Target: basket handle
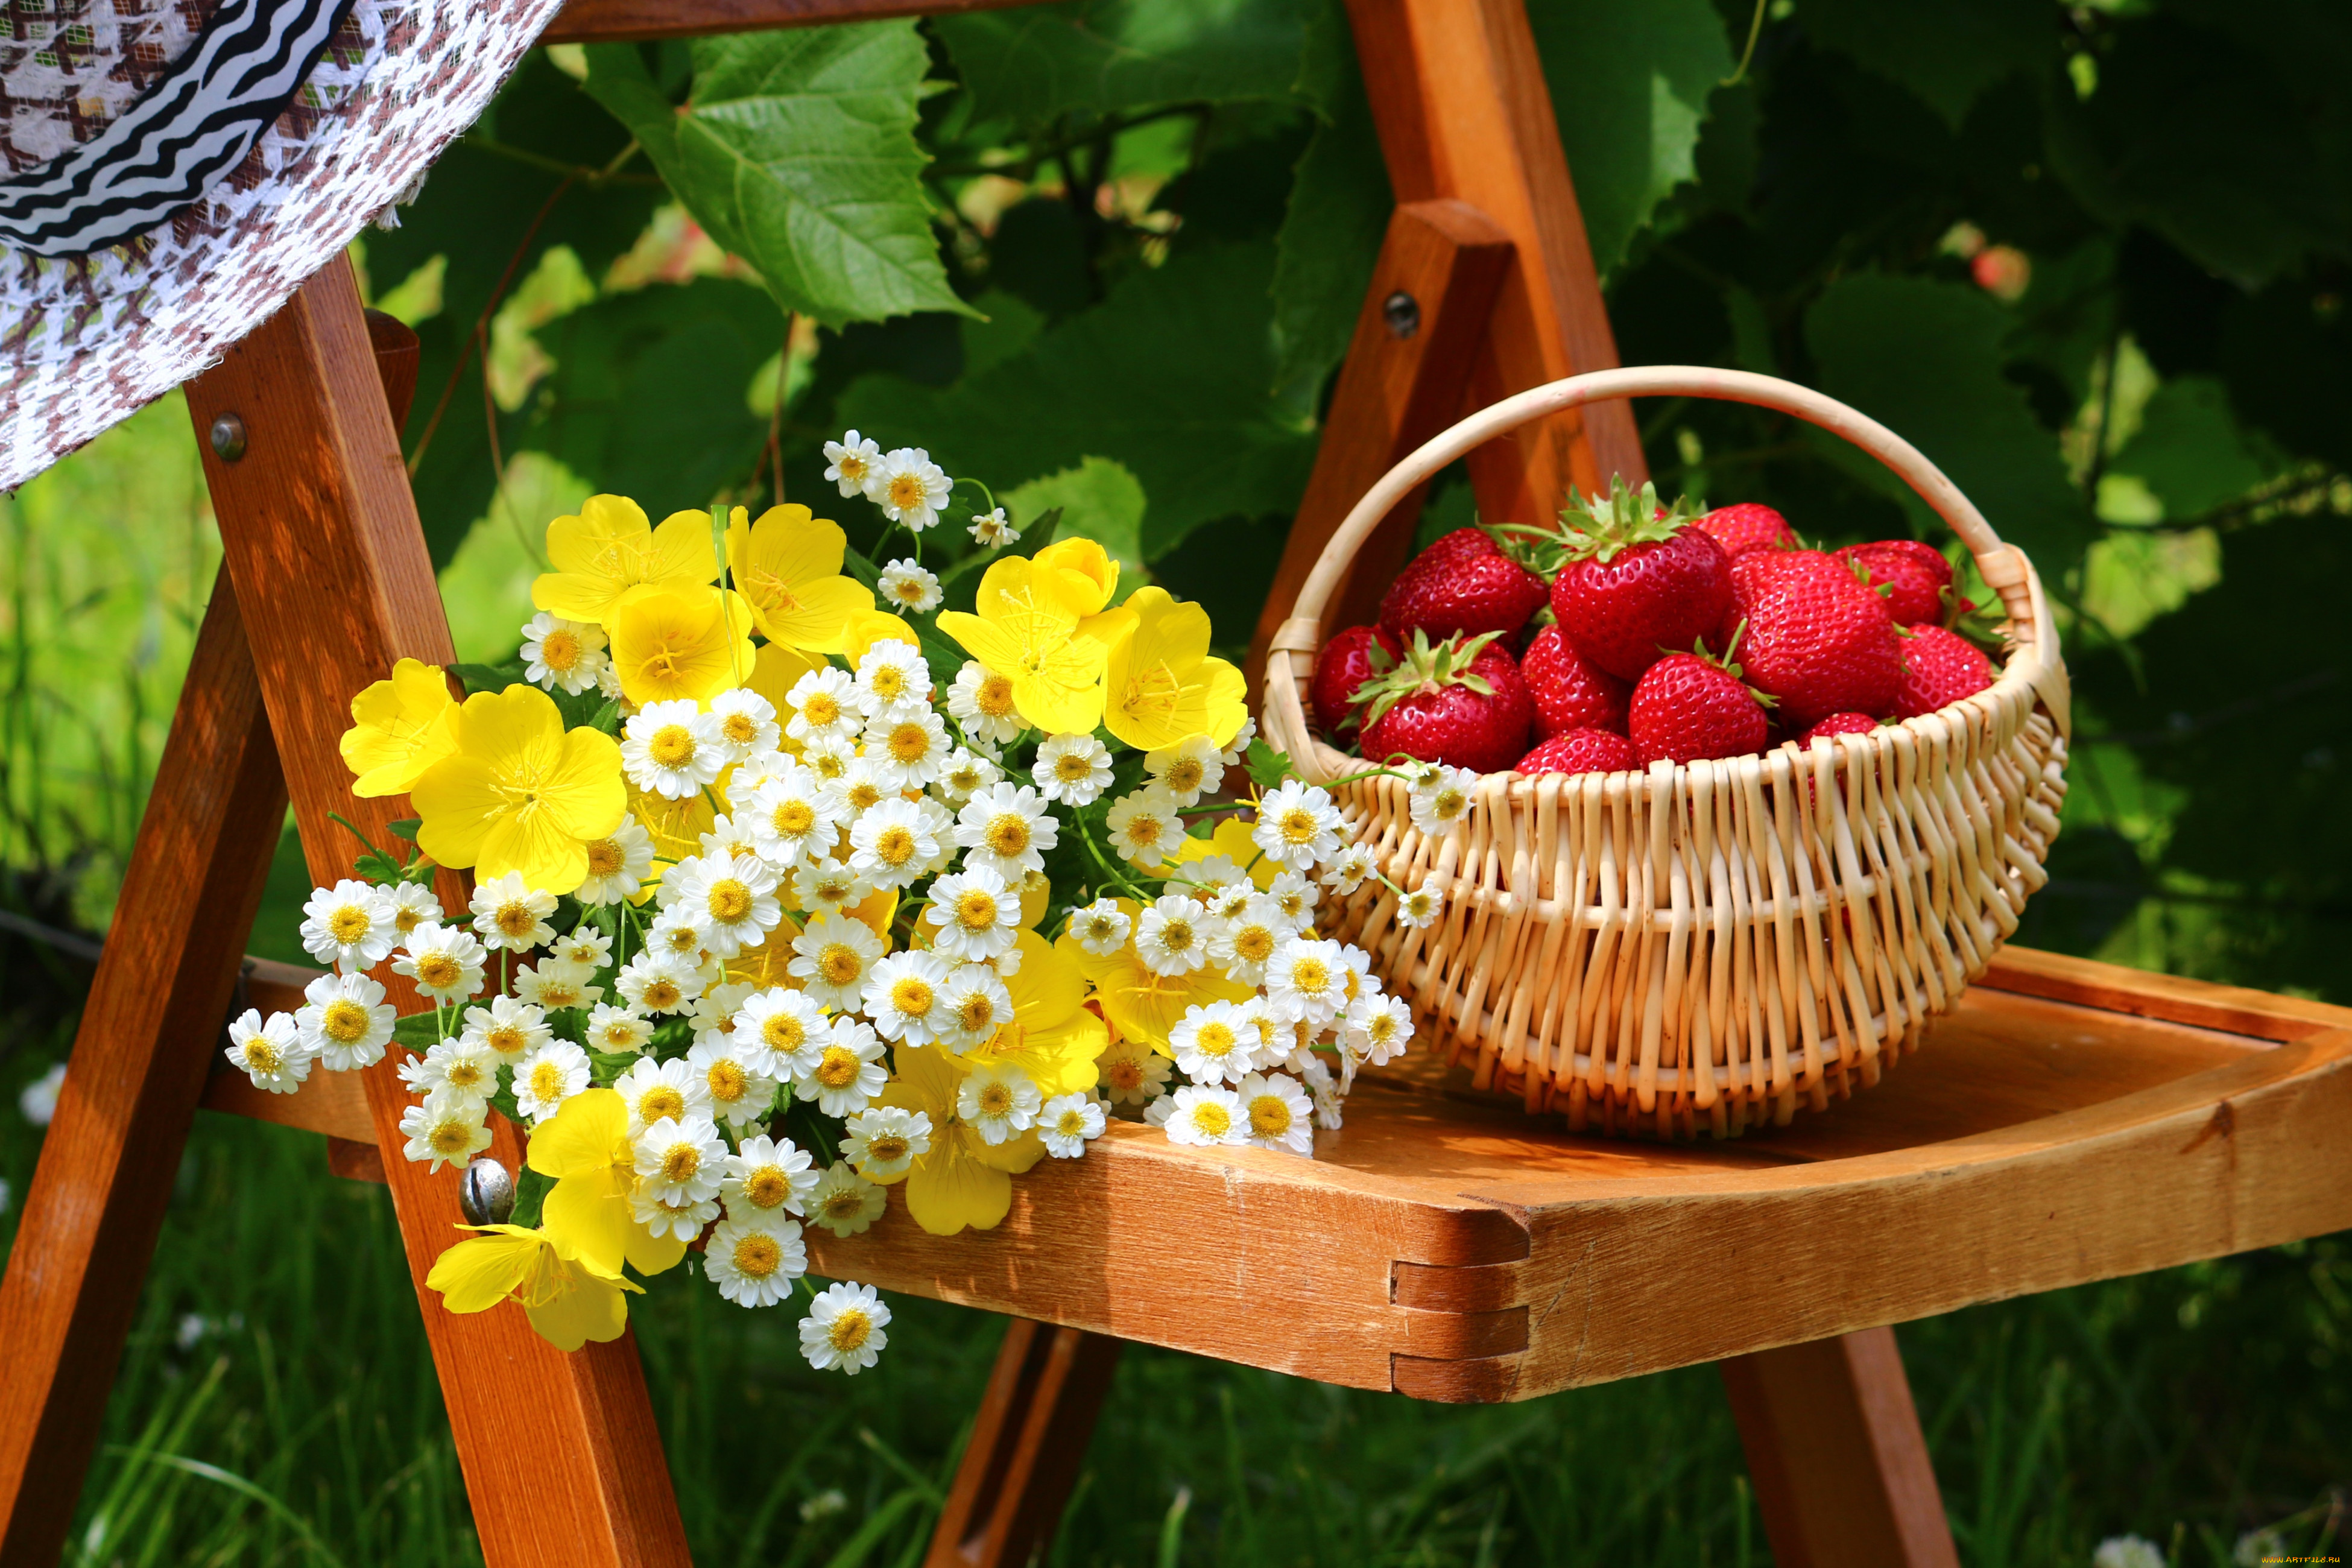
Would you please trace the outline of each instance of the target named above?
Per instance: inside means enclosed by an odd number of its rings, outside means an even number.
[[[1266,691],[1269,724],[1302,740],[1310,735],[1299,695],[1299,663],[1311,661],[1320,646],[1322,620],[1355,552],[1403,496],[1473,449],[1542,417],[1591,403],[1627,397],[1669,395],[1738,402],[1774,409],[1822,427],[1874,457],[1905,481],[1969,547],[1986,583],[2000,597],[2020,645],[2018,657],[2031,657],[2035,679],[2063,725],[2066,706],[2063,675],[2039,583],[2021,552],[2005,543],[1974,504],[1916,447],[1874,419],[1811,388],[1771,376],[1712,367],[1650,366],[1604,370],[1564,378],[1522,392],[1467,416],[1405,457],[1362,497],[1328,542],[1271,645]]]

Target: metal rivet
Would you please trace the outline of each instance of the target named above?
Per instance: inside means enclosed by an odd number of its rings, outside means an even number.
[[[458,1196],[461,1211],[471,1225],[504,1224],[512,1214],[516,1196],[513,1182],[504,1166],[495,1160],[484,1156],[471,1162],[461,1175]]]
[[[212,448],[223,461],[234,462],[241,458],[247,449],[247,430],[242,419],[235,413],[225,413],[216,417],[210,426],[209,440]]]
[[[1416,299],[1408,292],[1399,289],[1387,297],[1382,307],[1384,320],[1392,336],[1400,340],[1408,339],[1417,331],[1421,322],[1420,310]]]

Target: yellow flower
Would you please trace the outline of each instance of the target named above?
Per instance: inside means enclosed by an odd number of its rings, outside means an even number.
[[[352,793],[363,798],[406,793],[427,769],[456,748],[454,720],[457,706],[449,694],[442,668],[411,658],[398,660],[390,679],[367,686],[351,702],[354,727],[342,735],[340,744],[344,760],[357,776]]]
[[[846,538],[835,522],[814,518],[807,507],[795,504],[772,508],[751,523],[746,508],[734,508],[726,540],[735,587],[748,600],[761,632],[773,644],[821,653],[845,653],[844,629],[851,616],[874,609],[871,590],[841,574]]]
[[[1085,974],[1031,930],[1019,931],[1022,967],[1004,982],[1013,1004],[1013,1017],[985,1044],[955,1059],[956,1068],[964,1072],[983,1065],[1013,1065],[1029,1074],[1045,1098],[1092,1089],[1098,1079],[1095,1059],[1108,1045],[1108,1029],[1103,1019],[1084,1005],[1088,994]]]
[[[937,625],[989,670],[1012,680],[1014,707],[1025,723],[1049,732],[1086,734],[1101,722],[1103,712],[1102,678],[1109,651],[1103,639],[1081,628],[1090,599],[1072,597],[1071,581],[1084,582],[1076,572],[1039,567],[1026,558],[1006,557],[989,566],[977,593],[978,614],[942,612]],[[1097,617],[1112,636],[1123,628],[1126,612],[1118,611]]]
[[[688,510],[671,514],[656,531],[648,528],[646,513],[628,498],[599,494],[583,504],[581,514],[555,519],[546,531],[547,552],[556,570],[534,580],[532,597],[535,607],[576,621],[604,623],[629,590],[650,584],[687,593],[717,582],[709,515]]]
[[[703,587],[677,592],[662,586],[635,589],[622,599],[609,626],[612,657],[625,697],[638,705],[683,698],[699,701],[743,683],[753,672],[756,658],[750,639],[753,614],[740,595]]]
[[[584,1342],[618,1339],[627,1324],[624,1292],[644,1293],[641,1288],[582,1256],[568,1239],[553,1232],[504,1225],[457,1227],[483,1233],[444,1250],[427,1275],[427,1287],[442,1293],[445,1309],[457,1313],[477,1313],[509,1298],[523,1306],[534,1330],[563,1352],[578,1351]]]
[[[531,1171],[556,1179],[542,1205],[542,1228],[564,1240],[586,1264],[617,1277],[624,1262],[649,1276],[671,1268],[683,1258],[686,1245],[671,1237],[657,1237],[633,1218],[631,1201],[637,1181],[624,1097],[611,1089],[588,1089],[566,1100],[555,1115],[531,1131],[526,1163]]]
[[[456,751],[429,768],[412,788],[413,803],[421,818],[418,845],[443,866],[474,868],[481,880],[520,871],[530,887],[561,894],[576,889],[587,875],[587,844],[614,833],[626,805],[618,746],[609,736],[590,729],[566,731],[552,699],[534,687],[513,685],[501,693],[477,693],[457,710]]]
[[[1250,826],[1237,817],[1221,818],[1208,837],[1186,837],[1171,859],[1177,868],[1220,855],[1227,858],[1237,868],[1244,868],[1253,883],[1262,891],[1269,888],[1276,875],[1283,869],[1282,864],[1263,854],[1255,842]]]
[[[794,650],[772,642],[761,645],[746,687],[768,700],[780,715],[789,715],[793,706],[787,700],[789,692],[803,676],[825,667],[828,661],[819,655]],[[780,748],[796,755],[802,749],[799,742],[785,737],[780,739]]]
[[[1082,616],[1091,616],[1104,610],[1115,595],[1121,568],[1098,542],[1081,536],[1051,542],[1036,552],[1032,559],[1038,573],[1051,573],[1058,588]]]
[[[854,666],[876,642],[897,640],[919,647],[919,637],[911,626],[898,616],[879,610],[869,610],[852,616],[845,630],[845,656]]]
[[[1110,1025],[1125,1038],[1139,1041],[1170,1055],[1169,1034],[1189,1006],[1222,1000],[1241,1002],[1254,994],[1250,988],[1218,977],[1204,969],[1172,977],[1155,973],[1142,963],[1131,940],[1115,954],[1098,956],[1087,952],[1067,931],[1055,942],[1055,951],[1068,960],[1095,988],[1095,995]],[[1133,922],[1139,911],[1134,901],[1123,899],[1115,901]]]
[[[1131,595],[1123,608],[1134,614],[1132,626],[1111,646],[1107,664],[1105,724],[1116,737],[1141,752],[1171,747],[1193,735],[1204,735],[1220,749],[1230,742],[1246,716],[1244,679],[1235,666],[1207,655],[1212,629],[1208,614],[1197,604],[1179,603],[1163,589],[1149,585]]]
[[[965,1228],[992,1229],[1009,1213],[1012,1174],[1028,1171],[1045,1152],[1042,1139],[1033,1129],[995,1146],[986,1143],[976,1131],[956,1120],[957,1093],[963,1076],[951,1058],[935,1047],[914,1047],[902,1043],[892,1050],[898,1072],[878,1098],[880,1104],[925,1111],[934,1127],[930,1148],[902,1174],[884,1184],[904,1179],[908,1213],[923,1229],[936,1235],[953,1235]]]

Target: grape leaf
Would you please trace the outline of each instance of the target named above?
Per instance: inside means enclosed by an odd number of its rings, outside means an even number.
[[[1947,0],[1936,5],[1888,5],[1871,0],[1806,0],[1800,21],[1811,38],[1906,89],[1934,110],[1957,132],[1978,99],[1993,85],[2014,73],[2056,63],[2062,15],[2043,0]]]
[[[2212,377],[2190,376],[2166,382],[2151,397],[2142,414],[2139,429],[2109,465],[2109,472],[2138,476],[2162,501],[2167,518],[2188,520],[2242,495],[2288,466],[2259,434],[2242,428],[2231,408],[2225,387]]]
[[[932,21],[983,117],[1007,116],[1036,122],[1073,110],[1097,112],[1190,100],[1218,101],[1288,99],[1298,80],[1313,0],[1076,0],[1068,4],[938,16]]]
[[[675,107],[660,90],[634,45],[589,47],[588,90],[635,132],[674,192],[715,241],[751,264],[781,306],[834,326],[926,310],[968,311],[946,280],[919,176],[927,157],[913,134],[929,56],[913,22],[890,22],[761,32],[698,40],[693,45],[694,81],[688,103]]]
[[[1083,536],[1099,542],[1126,572],[1142,567],[1140,531],[1146,506],[1145,491],[1130,469],[1111,459],[1089,456],[1075,467],[1029,481],[1003,498],[1015,519],[1021,519],[1029,536],[1023,548],[1033,549],[1052,540]],[[1048,516],[1055,520],[1049,529],[1037,528]]]
[[[1277,385],[1286,404],[1312,407],[1325,378],[1342,357],[1353,332],[1395,202],[1362,83],[1351,49],[1338,55],[1328,92],[1330,119],[1318,126],[1298,162],[1276,247],[1277,258],[1272,284]]]

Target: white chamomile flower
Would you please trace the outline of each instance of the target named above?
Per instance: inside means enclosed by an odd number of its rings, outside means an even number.
[[[911,951],[890,954],[873,964],[862,994],[863,1009],[884,1038],[920,1046],[931,1043],[954,1028],[954,1021],[943,1002],[950,969],[944,959],[926,951]]]
[[[427,1163],[434,1172],[444,1164],[464,1164],[491,1143],[485,1106],[481,1101],[438,1094],[405,1110],[398,1130],[407,1139],[402,1152],[410,1162]]]
[[[1349,1005],[1365,995],[1378,996],[1381,991],[1381,983],[1371,974],[1371,955],[1362,948],[1343,942],[1339,948],[1349,971],[1343,978],[1344,995]]]
[[[465,929],[427,923],[410,934],[392,966],[394,973],[409,977],[423,994],[442,1005],[467,1000],[481,991],[485,978],[483,945]]]
[[[1304,932],[1312,928],[1314,909],[1319,900],[1319,890],[1314,882],[1302,873],[1286,871],[1276,874],[1267,888],[1267,894],[1294,930]]]
[[[695,700],[683,699],[647,703],[625,722],[621,750],[623,765],[629,779],[639,790],[672,800],[689,798],[715,782],[727,763],[727,749],[717,716],[701,711]]]
[[[536,1125],[552,1116],[569,1099],[589,1088],[593,1071],[586,1053],[578,1046],[567,1040],[552,1040],[530,1051],[517,1064],[512,1078],[518,1110]]]
[[[1032,776],[1045,799],[1077,808],[1092,804],[1112,782],[1111,756],[1107,748],[1092,734],[1056,734],[1048,737],[1038,748]]]
[[[256,1088],[275,1093],[295,1093],[308,1076],[317,1053],[301,1039],[291,1015],[273,1014],[265,1021],[257,1010],[248,1009],[228,1026],[229,1046],[225,1053],[232,1066],[246,1073]]]
[[[1313,1100],[1317,1124],[1325,1131],[1339,1131],[1343,1124],[1342,1092],[1328,1068],[1320,1058],[1310,1053],[1300,1069]]]
[[[776,986],[747,995],[735,1017],[733,1035],[747,1062],[761,1073],[781,1082],[814,1065],[817,1053],[828,1039],[828,1027],[819,1003],[807,994]]]
[[[874,765],[877,781],[887,790],[896,791],[924,787],[940,776],[953,748],[944,723],[937,712],[927,707],[900,706],[877,716],[866,726],[862,736],[864,759]]]
[[[849,868],[877,888],[904,889],[926,873],[941,847],[929,831],[927,819],[915,803],[894,797],[877,803],[851,824]]]
[[[1103,1106],[1081,1093],[1069,1093],[1045,1101],[1039,1109],[1036,1122],[1048,1153],[1056,1158],[1076,1158],[1085,1154],[1087,1142],[1101,1135],[1108,1122]]]
[[[1414,827],[1430,836],[1451,832],[1465,817],[1473,800],[1473,792],[1481,776],[1474,771],[1435,763],[1422,770],[1408,788],[1409,813]]]
[[[740,764],[752,757],[776,750],[782,735],[775,709],[767,699],[747,689],[738,688],[721,691],[709,700],[709,713],[715,722],[724,762]]]
[[[761,784],[802,765],[798,760],[778,749],[771,747],[754,751],[736,763],[727,777],[725,799],[730,810],[742,816]]]
[[[877,469],[882,455],[877,442],[861,437],[856,428],[847,429],[840,441],[826,441],[823,447],[828,464],[824,478],[837,484],[839,496],[846,498],[861,495]]]
[[[1247,1143],[1259,1148],[1312,1156],[1314,1137],[1313,1109],[1309,1096],[1297,1080],[1285,1074],[1249,1074],[1235,1089]]]
[[[1082,949],[1094,956],[1109,956],[1124,947],[1131,931],[1131,918],[1109,897],[1099,897],[1091,903],[1071,912],[1068,929]]]
[[[562,962],[574,963],[593,971],[610,962],[614,942],[610,935],[593,924],[583,923],[572,931],[558,937],[550,949],[550,955]]]
[[[1043,853],[1058,844],[1058,825],[1039,790],[1000,781],[973,795],[956,816],[953,841],[966,850],[966,866],[989,869],[1009,885],[1017,885],[1028,873],[1043,870]]]
[[[460,1037],[439,1040],[422,1056],[402,1064],[398,1071],[413,1094],[424,1099],[438,1093],[478,1104],[485,1104],[497,1089],[500,1058],[484,1045]]]
[[[663,891],[671,912],[681,914],[691,922],[702,948],[720,960],[735,958],[747,949],[759,946],[782,920],[777,871],[753,855],[699,856],[673,868]]]
[[[369,969],[387,956],[398,942],[400,934],[394,924],[394,907],[384,890],[362,880],[342,879],[331,889],[317,889],[306,903],[299,932],[305,951],[313,958],[348,973]]]
[[[946,1016],[938,1034],[939,1043],[958,1055],[987,1043],[1001,1027],[1013,1020],[1013,1007],[1003,977],[992,964],[974,963],[959,965],[950,974],[940,993],[940,1009]]]
[[[1144,764],[1150,776],[1171,794],[1181,805],[1193,805],[1203,794],[1213,794],[1221,787],[1225,765],[1221,753],[1205,735],[1193,735],[1169,748],[1147,752]]]
[[[1267,858],[1294,872],[1307,873],[1339,852],[1341,816],[1327,790],[1291,778],[1259,801],[1252,839]]]
[[[714,1200],[719,1191],[728,1151],[714,1123],[704,1115],[689,1114],[681,1120],[666,1117],[650,1124],[632,1141],[640,1188],[659,1201],[674,1204]]]
[[[1146,1124],[1164,1131],[1177,1108],[1176,1101],[1172,1093],[1150,1100],[1143,1109],[1142,1119]]]
[[[666,878],[663,893],[672,901],[646,930],[645,937],[646,950],[677,958],[690,967],[699,969],[707,961],[701,933],[693,918],[694,910],[677,901],[673,881]],[[677,868],[674,866],[669,878],[674,879]]]
[[[946,804],[957,806],[963,805],[974,794],[1000,783],[1003,773],[996,763],[967,747],[958,747],[946,758],[931,787]]]
[[[950,689],[947,700],[948,710],[969,736],[1003,746],[1017,738],[1025,727],[1015,709],[1012,679],[990,671],[977,661],[968,660],[961,668]]]
[[[720,1190],[730,1218],[740,1224],[779,1226],[788,1217],[803,1214],[803,1205],[818,1184],[819,1174],[811,1168],[811,1157],[788,1139],[779,1140],[761,1135],[744,1139],[736,1152],[724,1160]]]
[[[1246,897],[1239,911],[1211,934],[1208,946],[1208,960],[1233,980],[1254,986],[1263,983],[1265,965],[1281,943],[1294,934],[1295,927],[1282,914],[1278,905],[1272,898],[1253,891]]]
[[[588,983],[593,971],[548,956],[534,965],[520,966],[514,973],[513,986],[516,998],[546,1013],[593,1005],[603,996],[603,987]]]
[[[1255,1064],[1258,1054],[1237,1020],[1235,1004],[1218,1000],[1210,1004],[1191,1005],[1171,1031],[1169,1042],[1177,1064],[1194,1083],[1238,1082]]]
[[[879,507],[887,520],[919,534],[935,524],[953,489],[949,478],[923,448],[902,447],[889,451],[871,469],[864,486],[866,498]]]
[[[847,737],[855,733],[862,719],[853,676],[840,668],[829,666],[802,675],[785,697],[791,713],[783,732],[804,745],[815,740]]]
[[[849,733],[815,737],[803,742],[799,761],[829,786],[840,783],[857,759],[855,726],[862,724],[862,718],[856,718]]]
[[[473,930],[487,948],[520,953],[551,942],[555,934],[549,921],[558,908],[555,894],[530,887],[520,871],[512,871],[475,887],[470,904]]]
[[[651,1043],[654,1026],[649,1020],[633,1009],[599,1003],[593,1009],[584,1029],[589,1048],[604,1055],[642,1053]]]
[[[859,1175],[846,1163],[837,1160],[822,1173],[806,1201],[810,1221],[841,1237],[866,1231],[884,1212],[887,1198],[884,1187]]]
[[[891,560],[878,574],[877,596],[901,614],[926,614],[936,608],[943,598],[937,576],[911,559]]]
[[[634,816],[625,816],[611,836],[587,843],[588,876],[572,896],[584,905],[609,905],[636,895],[652,870],[654,853],[650,837]]]
[[[1009,544],[1019,536],[1009,521],[1004,508],[1000,505],[984,514],[972,514],[970,529],[971,536],[985,549],[998,549]]]
[[[1122,858],[1146,869],[1161,865],[1185,836],[1176,799],[1160,785],[1149,785],[1118,799],[1111,806],[1106,822],[1112,847]]]
[[[605,634],[594,624],[570,621],[541,611],[522,627],[521,658],[525,661],[525,679],[551,692],[559,689],[576,696],[596,687],[601,671],[609,664]]]
[[[815,912],[790,943],[793,955],[787,972],[802,983],[810,1000],[844,1012],[857,1007],[869,970],[884,954],[883,940],[861,921],[828,910]]]
[[[1294,938],[1278,949],[1268,963],[1265,987],[1269,1001],[1280,1015],[1320,1027],[1337,1017],[1346,1001],[1346,987],[1349,967],[1337,942]]]
[[[1399,923],[1410,929],[1423,929],[1433,923],[1443,912],[1444,906],[1444,883],[1442,878],[1432,875],[1425,878],[1420,886],[1406,893],[1399,900],[1396,916]]]
[[[684,1060],[704,1084],[715,1117],[739,1128],[751,1124],[765,1116],[774,1100],[777,1086],[774,1080],[753,1068],[747,1059],[751,1053],[725,1038],[695,1045]]]
[[[873,644],[856,662],[855,694],[861,714],[868,721],[897,710],[926,708],[933,687],[929,667],[919,648],[901,639],[887,638]]]
[[[792,874],[793,902],[800,909],[814,912],[844,912],[865,902],[876,891],[873,882],[838,861],[829,858],[802,862]]]
[[[633,706],[626,697],[620,679],[618,667],[608,661],[598,669],[596,684],[599,693],[602,697],[619,705],[622,712],[625,713],[633,710]]]
[[[369,1067],[380,1060],[396,1023],[396,1009],[384,1002],[384,986],[364,974],[324,974],[311,981],[305,990],[306,1005],[293,1016],[298,1036],[328,1070],[345,1071]]]
[[[815,1100],[820,1110],[829,1116],[845,1117],[864,1109],[884,1089],[888,1074],[880,1061],[886,1048],[871,1026],[860,1021],[841,1017],[831,1020],[827,1036],[807,1069],[795,1073],[794,1092],[801,1100]]]
[[[1165,1094],[1171,1067],[1171,1060],[1139,1041],[1121,1039],[1114,1041],[1096,1060],[1100,1087],[1113,1106],[1145,1106]]]
[[[1136,952],[1147,969],[1157,974],[1171,976],[1187,973],[1203,966],[1219,923],[1197,900],[1181,894],[1165,894],[1141,911],[1136,933]]]
[[[1009,1062],[981,1065],[966,1075],[957,1091],[957,1117],[990,1145],[999,1145],[1035,1125],[1043,1097],[1037,1084],[1025,1071]]]
[[[394,928],[403,938],[425,922],[445,922],[444,910],[437,898],[428,887],[415,882],[401,882],[383,889],[391,907],[391,919]]]
[[[833,843],[841,808],[823,780],[810,769],[795,764],[761,782],[751,794],[740,815],[761,858],[786,870],[817,856]]]
[[[894,795],[881,784],[877,762],[860,755],[852,757],[837,776],[826,782],[827,798],[833,803],[834,808],[845,826]]]
[[[1276,1008],[1264,994],[1255,994],[1236,1004],[1232,1021],[1256,1062],[1270,1064],[1282,1060],[1289,1051],[1292,1031]]]
[[[1257,732],[1255,719],[1244,716],[1243,722],[1233,739],[1223,749],[1221,754],[1227,766],[1239,766],[1246,757],[1250,744],[1255,739]]]
[[[1021,910],[1020,898],[997,872],[983,866],[969,866],[962,872],[940,877],[931,885],[929,906],[923,911],[924,921],[937,929],[932,946],[950,958],[984,963],[1016,945]]]
[[[2095,1549],[2092,1559],[2092,1568],[2168,1568],[2162,1550],[2154,1542],[2134,1533],[2105,1539]]]
[[[787,1221],[782,1226],[745,1226],[730,1219],[721,1221],[711,1232],[704,1251],[703,1268],[723,1298],[749,1309],[775,1305],[791,1299],[793,1282],[805,1272],[807,1258],[800,1227]]]
[[[870,1181],[887,1181],[907,1173],[915,1159],[929,1152],[933,1127],[927,1112],[894,1107],[871,1106],[846,1118],[845,1137],[840,1146],[844,1158]]]
[[[1165,1102],[1170,1106],[1163,1125],[1171,1142],[1194,1146],[1240,1145],[1249,1141],[1248,1128],[1238,1096],[1230,1089],[1208,1085],[1190,1085],[1178,1089]]]
[[[1381,1065],[1404,1054],[1413,1036],[1414,1027],[1410,1008],[1402,998],[1368,992],[1349,1005],[1345,1015],[1346,1040],[1349,1048],[1370,1065]]]
[[[467,1008],[463,1017],[462,1039],[487,1048],[506,1063],[518,1063],[527,1055],[548,1044],[554,1037],[541,1007],[513,997],[497,996],[483,1005]]]
[[[816,1370],[839,1370],[849,1376],[875,1364],[888,1340],[884,1331],[892,1315],[872,1288],[851,1282],[833,1284],[818,1295],[799,1329],[803,1354]]]
[[[630,1197],[633,1217],[656,1238],[672,1238],[690,1245],[720,1212],[716,1200],[689,1198],[665,1199],[656,1187],[642,1184]]]
[[[1322,883],[1344,896],[1353,894],[1377,869],[1377,854],[1369,844],[1356,843],[1343,847],[1324,871],[1321,878]]]

